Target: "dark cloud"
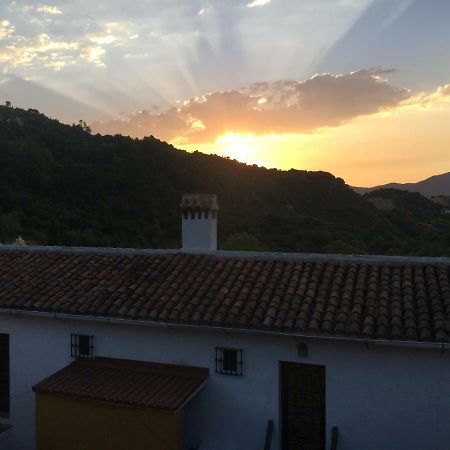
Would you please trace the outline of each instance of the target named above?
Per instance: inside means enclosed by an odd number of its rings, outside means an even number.
[[[160,112],[145,110],[134,114],[127,118],[102,123],[98,122],[92,125],[95,131],[102,133],[120,133],[140,137],[152,134],[164,140],[183,140],[190,143],[212,142],[220,135],[228,132],[261,134],[280,133],[307,133],[325,127],[335,127],[358,116],[372,114],[397,106],[411,97],[409,90],[392,86],[382,76],[392,71],[377,68],[357,71],[344,75],[322,74],[303,81],[281,81],[252,83],[239,90],[212,92],[200,98],[192,98],[179,107]]]

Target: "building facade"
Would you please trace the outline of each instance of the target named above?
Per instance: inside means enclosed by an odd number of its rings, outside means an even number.
[[[450,384],[446,381],[450,365],[448,342],[450,330],[450,259],[225,252],[215,251],[214,225],[208,227],[209,238],[197,239],[192,222],[182,250],[73,249],[46,247],[1,247],[0,255],[0,448],[11,450],[53,450],[59,448],[94,450],[123,450],[125,443],[131,448],[222,450],[234,449],[317,450],[332,448],[338,431],[338,450],[421,449],[447,450],[450,445],[445,419],[450,413]],[[182,204],[183,220],[217,220],[217,201],[190,196]]]
[[[339,449],[429,449],[444,450],[450,448],[450,439],[444,418],[450,415],[450,386],[446,377],[450,367],[450,354],[444,349],[428,345],[402,346],[302,339],[289,336],[253,335],[221,331],[212,332],[196,330],[63,319],[8,315],[2,315],[0,331],[10,336],[11,374],[11,429],[0,435],[1,448],[16,450],[31,450],[35,448],[36,435],[35,420],[35,394],[31,387],[73,361],[70,355],[70,337],[74,332],[94,336],[94,354],[109,357],[204,367],[211,369],[207,385],[184,409],[185,429],[184,448],[215,449],[262,449],[264,445],[268,419],[273,419],[275,423],[271,449],[282,449],[282,423],[283,408],[281,394],[280,362],[323,366],[325,371],[326,448],[330,448],[332,425],[339,426]],[[231,376],[216,372],[215,347],[242,349],[243,376]],[[298,356],[298,343],[306,344],[307,356]],[[92,428],[94,437],[98,430]]]

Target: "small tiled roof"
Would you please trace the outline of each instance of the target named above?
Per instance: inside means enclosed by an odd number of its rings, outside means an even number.
[[[33,387],[34,391],[100,401],[105,401],[124,405],[128,405],[173,411],[179,411],[205,383],[208,377],[209,370],[206,368],[135,361],[98,357],[93,359],[78,359]]]
[[[302,335],[339,336],[370,339],[447,342],[450,336],[450,259],[418,259],[378,257],[350,257],[289,254],[213,252],[209,254],[194,254],[177,251],[163,251],[77,250],[21,247],[16,249],[0,248],[0,309],[10,309],[133,320],[156,323],[198,325]]]

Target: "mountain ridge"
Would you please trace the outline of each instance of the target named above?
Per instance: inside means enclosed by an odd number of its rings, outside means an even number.
[[[403,190],[411,192],[418,192],[426,197],[445,196],[450,196],[450,172],[446,172],[438,175],[434,175],[418,182],[412,183],[398,183],[394,182],[367,188],[365,187],[351,187],[360,194],[365,194],[380,189],[394,189]]]
[[[139,139],[118,135],[92,135],[85,124],[64,125],[36,111],[0,106],[0,242],[10,243],[20,235],[30,244],[104,247],[180,248],[181,219],[178,207],[182,194],[190,192],[207,192],[218,194],[220,209],[218,229],[220,249],[233,250],[414,255],[441,256],[450,254],[450,217],[442,213],[442,208],[423,198],[423,214],[419,217],[411,212],[419,201],[416,197],[392,200],[397,207],[392,210],[383,210],[355,192],[341,179],[326,172],[268,169],[217,156],[179,150],[151,136]]]

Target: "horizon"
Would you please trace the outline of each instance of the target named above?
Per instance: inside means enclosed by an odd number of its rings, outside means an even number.
[[[57,0],[50,2],[9,1],[0,6],[0,99],[19,107],[34,108],[65,123],[86,120],[95,132],[123,134],[138,137],[151,135],[188,151],[196,150],[270,168],[328,171],[353,186],[369,187],[390,183],[415,182],[450,171],[450,133],[446,124],[450,116],[450,65],[443,56],[449,52],[444,43],[450,35],[445,19],[450,11],[450,4],[442,0],[434,0],[432,7],[418,0],[402,0],[394,3],[386,0],[295,1],[291,0],[169,1],[152,0],[125,7],[124,1],[98,2],[85,9],[83,0],[72,2]]]

